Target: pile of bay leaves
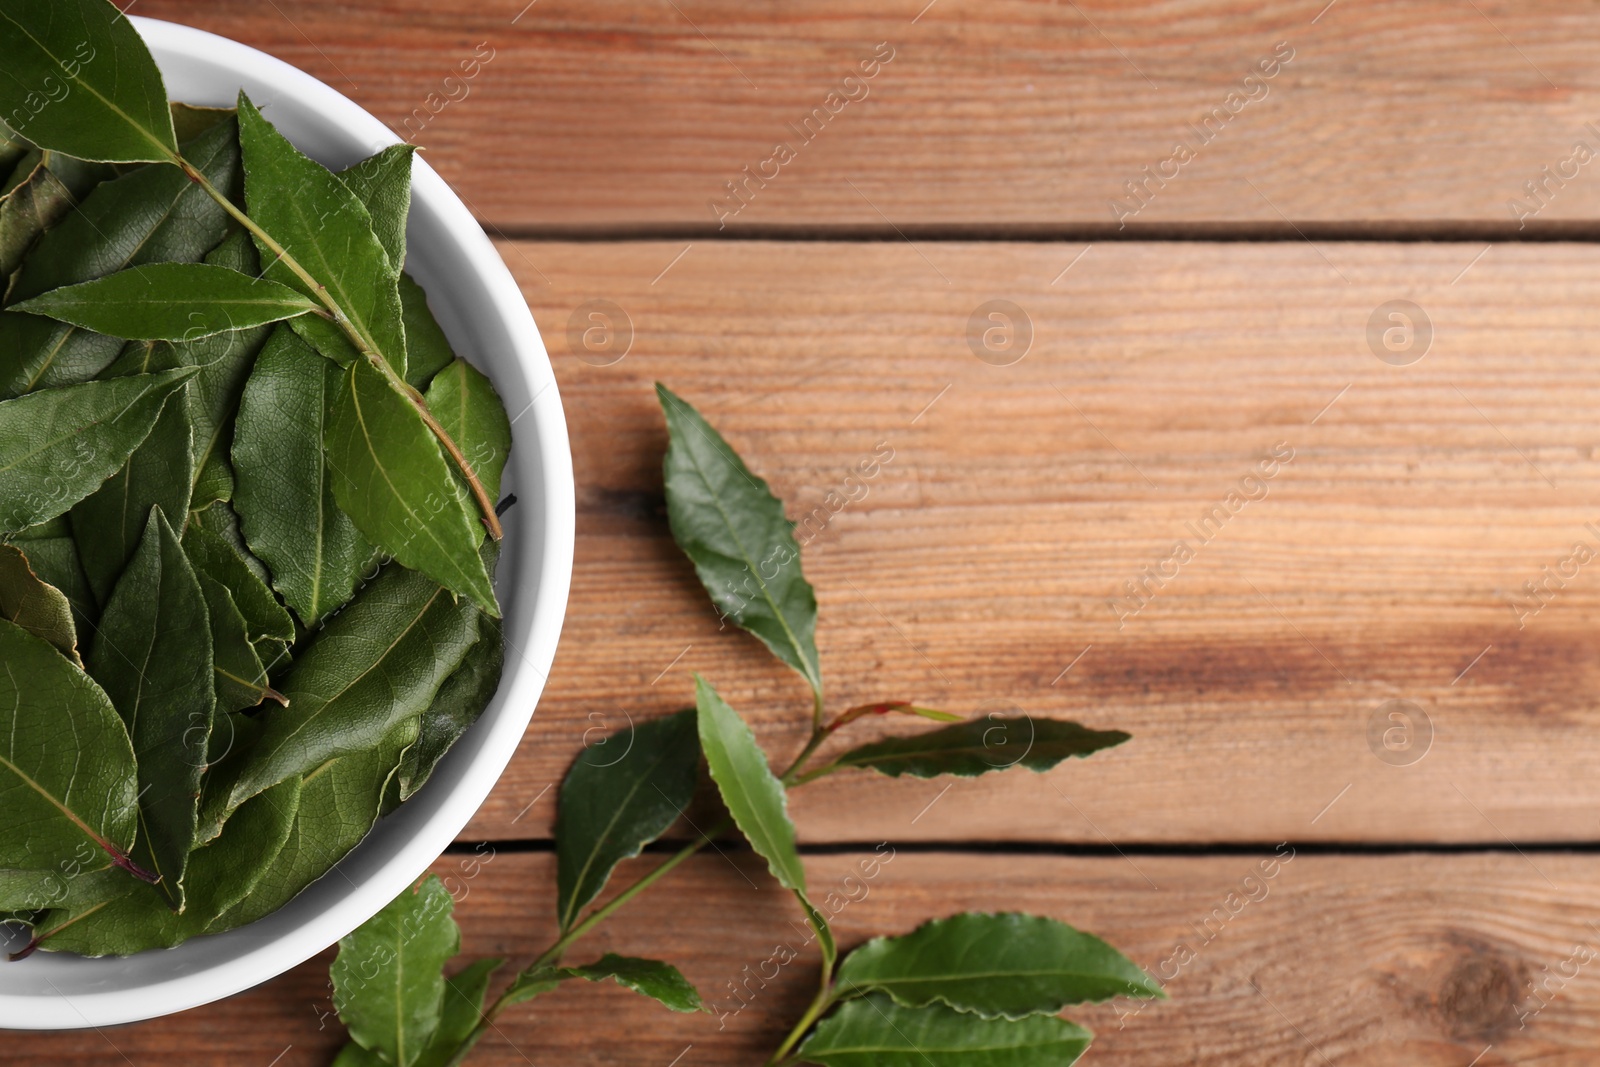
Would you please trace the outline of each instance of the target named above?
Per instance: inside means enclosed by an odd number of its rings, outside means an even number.
[[[234,110],[169,105],[162,78],[136,29],[105,0],[0,0],[0,176],[9,172],[0,206],[0,919],[32,928],[28,946],[94,955],[127,954],[246,924],[281,907],[352,849],[382,815],[414,794],[496,691],[504,653],[492,577],[501,529],[493,504],[511,441],[508,419],[487,377],[453,354],[418,285],[403,271],[413,149],[399,144],[336,174],[299,152],[242,93]]]

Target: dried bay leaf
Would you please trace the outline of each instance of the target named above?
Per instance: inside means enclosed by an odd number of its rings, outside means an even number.
[[[22,550],[12,545],[0,544],[0,616],[50,643],[77,666],[82,667],[70,602],[62,592],[39,578]]]

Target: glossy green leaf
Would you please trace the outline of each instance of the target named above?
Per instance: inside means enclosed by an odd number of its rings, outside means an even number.
[[[1097,731],[1074,722],[1030,717],[1003,718],[991,715],[921,734],[890,738],[855,748],[838,757],[835,764],[845,767],[868,767],[895,778],[904,775],[927,778],[945,774],[970,777],[1021,766],[1037,772],[1047,771],[1069,757],[1085,757],[1128,740],[1130,735],[1121,731]]]
[[[796,1058],[825,1067],[1066,1067],[1079,1059],[1089,1046],[1093,1035],[1082,1027],[1053,1016],[1034,1016],[1020,1021],[992,1020],[935,1005],[919,1008],[905,1008],[882,994],[845,1002],[823,1020],[801,1046]]]
[[[398,288],[366,207],[338,177],[291,145],[241,92],[238,108],[240,139],[246,174],[245,197],[248,214],[317,281],[343,312],[366,352],[387,363],[397,376],[404,377],[406,348]],[[318,317],[296,319],[294,328],[324,355],[344,362],[357,353],[340,327]],[[270,248],[258,244],[268,277],[314,298],[318,294]]]
[[[255,754],[242,770],[229,798],[230,807],[290,776],[308,775],[328,760],[377,745],[402,722],[418,723],[444,681],[456,669],[477,634],[476,611],[422,575],[391,564],[315,636],[281,683],[288,707],[268,707]]]
[[[407,345],[407,383],[419,390],[425,390],[433,377],[456,357],[447,339],[429,307],[425,292],[408,273],[401,272],[398,281]]]
[[[766,758],[745,722],[702,677],[696,675],[697,726],[702,750],[726,807],[754,850],[766,860],[771,872],[784,887],[803,893],[806,887],[804,869],[796,849],[794,828],[788,816],[785,788],[771,771]]]
[[[428,1046],[415,1061],[415,1067],[446,1067],[457,1050],[481,1020],[490,981],[494,973],[505,961],[499,957],[474,962],[454,976],[446,979],[446,988],[438,1026]]]
[[[178,539],[158,507],[150,510],[141,542],[106,604],[86,662],[126,725],[138,762],[140,836],[134,852],[134,859],[161,878],[160,891],[176,911],[183,907],[186,862],[195,842],[197,803],[215,709],[212,642],[204,594]]]
[[[157,888],[123,877],[122,891],[111,898],[51,913],[36,927],[41,949],[91,956],[126,955],[158,948],[170,948],[204,932],[213,919],[249,896],[285,842],[297,815],[301,784],[294,779],[260,795],[239,810],[218,839],[195,850],[189,860],[186,907],[181,914],[171,910]]]
[[[222,108],[192,105],[180,102],[171,102],[169,107],[177,139],[181,146],[222,122],[232,118],[235,113],[233,108]]]
[[[556,833],[558,861],[558,922],[563,931],[572,927],[585,907],[599,895],[619,861],[639,855],[643,847],[658,838],[679,818],[694,796],[700,751],[695,710],[689,710],[628,726],[584,748],[562,782]]]
[[[454,592],[472,599],[491,615],[500,617],[489,577],[478,550],[484,535],[473,502],[457,484],[437,441],[411,403],[400,396],[369,363],[356,360],[343,373],[328,421],[325,442],[334,498],[364,536],[407,567],[422,572]]]
[[[456,359],[434,377],[425,395],[430,410],[456,444],[484,486],[490,499],[498,501],[501,476],[511,446],[511,429],[508,417],[499,397],[487,376],[465,361]]]
[[[245,384],[231,452],[236,473],[235,500],[245,538],[253,552],[270,567],[273,585],[305,624],[312,625],[349,599],[374,562],[376,550],[334,500],[323,442],[328,401],[339,386],[339,367],[316,354],[290,330],[280,327],[272,333]]]
[[[192,478],[192,424],[190,420],[186,385],[164,405],[152,429],[121,468],[71,510],[71,523],[83,568],[98,602],[103,603],[142,538],[151,507],[157,506],[181,524],[189,509]],[[177,360],[170,347],[140,341],[130,345],[106,373],[109,379],[178,369]]]
[[[8,299],[16,301],[146,263],[199,261],[227,232],[229,220],[224,210],[175,167],[143,167],[96,187],[81,204],[38,240],[14,279]],[[41,317],[7,310],[0,313],[0,397],[13,397],[36,389],[88,381],[107,367],[121,350],[123,341]],[[183,146],[187,159],[218,188],[230,193],[239,184],[240,166],[234,122],[228,119]]]
[[[228,331],[251,328],[319,310],[320,304],[285,285],[205,263],[159,263],[133,268],[90,281],[57,289],[13,305],[12,310],[50,317],[111,336],[136,339],[190,342]]]
[[[338,955],[330,968],[334,1005],[353,1040],[397,1067],[414,1067],[439,1026],[446,989],[442,968],[459,950],[459,929],[452,916],[453,901],[436,875],[429,875],[414,892],[409,888],[340,942]]]
[[[43,911],[58,910],[80,911],[124,894],[130,886],[140,884],[127,871],[109,864],[93,868],[74,859],[46,870],[0,870],[0,907],[9,910]],[[83,845],[85,854],[93,853],[96,860],[104,865],[106,856]]]
[[[197,573],[212,578],[226,588],[245,621],[249,640],[254,644],[274,640],[286,646],[295,640],[293,621],[268,588],[231,544],[208,528],[198,524],[191,524],[183,534],[183,545]]]
[[[134,752],[124,725],[99,686],[46,641],[5,620],[0,620],[0,711],[0,811],[5,812],[7,832],[0,835],[0,869],[60,869],[61,863],[90,862],[102,854],[124,860],[135,836],[137,818]]]
[[[14,532],[56,517],[98,488],[108,477],[121,468],[151,430],[169,396],[195,372],[189,367],[160,373],[119,378],[42,391],[0,403],[0,510],[0,534]]]
[[[676,968],[662,961],[623,956],[607,953],[596,962],[583,966],[562,968],[560,973],[566,976],[582,978],[592,982],[612,978],[618,984],[656,1000],[674,1012],[689,1013],[706,1010],[697,990]]]
[[[885,992],[904,1007],[919,1007],[937,1002],[989,1018],[1019,1019],[1034,1014],[1055,1014],[1067,1005],[1102,1001],[1118,995],[1163,998],[1159,983],[1105,941],[1053,919],[1016,913],[967,913],[929,922],[903,937],[877,937],[853,951],[840,966],[837,981],[842,989]]]
[[[57,0],[0,0],[0,27],[7,44],[6,64],[0,70],[0,120],[36,144],[84,159],[112,162],[153,162],[173,159],[178,149],[162,77],[145,44],[120,10],[105,2],[62,3]]]
[[[668,516],[674,539],[693,563],[704,586],[720,613],[759,638],[784,662],[800,673],[820,697],[822,682],[814,638],[817,610],[813,589],[802,573],[798,547],[782,506],[765,481],[753,475],[729,445],[694,408],[658,383],[657,391],[671,437],[663,467]]]
[[[269,699],[282,703],[286,699],[271,688],[267,672],[255,647],[250,641],[247,623],[227,588],[207,574],[198,576],[205,597],[212,638],[214,671],[213,679],[218,715],[225,714],[253,707]],[[207,764],[212,760],[208,751]]]
[[[251,893],[207,928],[212,932],[234,928],[276,911],[328,871],[364,838],[377,819],[381,800],[405,748],[416,741],[416,720],[405,720],[373,747],[331,760],[304,778],[297,818],[285,843]]]
[[[0,544],[0,617],[47,641],[76,665],[82,666],[77,647],[77,636],[70,603],[62,592],[44,581],[34,572],[25,553],[14,545]]]
[[[417,742],[407,751],[396,779],[397,799],[402,801],[410,798],[427,782],[437,764],[460,737],[480,716],[498,688],[504,661],[504,641],[500,621],[481,615],[478,621],[478,636],[456,669],[441,686],[433,702],[423,714]]]
[[[411,198],[411,173],[415,146],[396,143],[338,173],[338,177],[367,209],[372,220],[374,233],[385,252],[391,275],[398,275],[404,265],[406,253],[406,228]]]

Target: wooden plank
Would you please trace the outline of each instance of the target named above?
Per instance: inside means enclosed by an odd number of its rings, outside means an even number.
[[[754,9],[735,0],[537,0],[479,4],[373,0],[356,3],[142,0],[137,12],[218,31],[288,60],[346,93],[417,144],[482,217],[502,227],[606,229],[831,226],[885,232],[908,227],[1115,228],[1220,223],[1286,233],[1296,224],[1419,229],[1471,224],[1509,234],[1532,212],[1534,228],[1596,217],[1600,185],[1571,154],[1577,140],[1600,150],[1600,94],[1589,50],[1600,14],[1577,0],[1526,6],[1422,0],[1401,5],[1337,5],[1317,16],[1321,3],[1110,3],[818,0]],[[866,82],[843,83],[883,42],[894,57]],[[743,209],[733,211],[726,183],[741,182]],[[1181,142],[1194,158],[1171,162]],[[1535,199],[1526,182],[1547,183]]]
[[[1247,1067],[1301,1063],[1440,1065],[1587,1064],[1600,1037],[1600,985],[1574,946],[1595,950],[1597,935],[1587,919],[1600,905],[1600,862],[1593,855],[1492,853],[1462,855],[1296,856],[1262,869],[1268,851],[1206,857],[1013,857],[899,853],[864,881],[857,866],[867,854],[812,856],[806,861],[812,886],[840,893],[836,925],[845,946],[965,909],[1011,909],[1055,916],[1108,938],[1166,981],[1171,1000],[1133,1013],[1116,1003],[1072,1010],[1071,1016],[1098,1031],[1096,1061],[1142,1067],[1202,1063]],[[674,961],[718,1008],[716,1015],[680,1016],[618,988],[580,983],[507,1013],[470,1061],[479,1066],[580,1062],[657,1067],[672,1063],[714,1065],[759,1063],[798,1016],[814,989],[816,960],[795,930],[800,914],[749,852],[698,857],[600,929],[572,958],[613,950]],[[331,952],[254,992],[157,1022],[96,1032],[6,1035],[8,1059],[76,1067],[136,1063],[324,1065],[343,1037],[329,1009],[326,967]],[[466,954],[530,960],[552,938],[553,859],[548,855],[506,854],[456,886]],[[799,955],[788,967],[762,967],[782,942]],[[443,858],[436,868],[462,879],[460,856]]]
[[[666,438],[651,383],[663,380],[703,410],[803,521],[865,460],[886,444],[895,454],[803,549],[822,606],[818,643],[832,707],[903,697],[973,715],[1008,708],[1130,730],[1132,743],[1042,777],[1019,771],[949,784],[846,774],[797,792],[793,807],[805,840],[1336,841],[1591,840],[1600,742],[1600,651],[1592,640],[1600,601],[1594,567],[1579,567],[1539,612],[1518,620],[1517,593],[1600,533],[1600,460],[1592,339],[1600,325],[1600,250],[1578,246],[1421,244],[1119,244],[1084,246],[976,244],[695,243],[651,243],[503,245],[553,354],[572,434],[580,516],[572,601],[551,681],[520,753],[467,833],[482,838],[547,835],[559,776],[593,730],[683,707],[698,670],[749,716],[776,759],[803,743],[808,700],[798,679],[716,616],[665,528],[659,470]],[[1033,350],[1008,368],[979,361],[965,336],[973,309],[998,296],[1018,302],[1034,322]],[[1411,367],[1382,363],[1367,346],[1368,320],[1381,303],[1415,298],[1432,318],[1431,352]],[[580,304],[611,299],[632,318],[632,349],[619,363],[596,367],[572,354],[566,329]],[[1414,702],[1432,723],[1431,751],[1412,766],[1383,762],[1369,745],[1369,726],[1395,698]],[[1108,606],[1182,538],[1195,552],[1136,615]],[[1240,489],[1262,492],[1204,544],[1191,527]],[[1280,442],[1295,452],[1271,480],[1244,481]]]

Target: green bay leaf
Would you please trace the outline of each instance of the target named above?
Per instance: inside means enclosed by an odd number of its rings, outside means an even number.
[[[183,908],[185,867],[195,842],[198,800],[215,710],[212,643],[205,597],[178,539],[158,506],[150,510],[141,542],[107,602],[87,658],[91,673],[100,682],[127,728],[138,762],[140,835],[133,857],[161,878],[159,891],[175,911]]]
[[[658,383],[657,390],[671,437],[664,463],[664,481],[670,527],[676,542],[693,563],[703,585],[720,613],[759,638],[772,652],[806,679],[820,705],[822,682],[814,638],[817,610],[813,589],[802,573],[798,547],[780,501],[694,408]]]
[[[305,625],[315,625],[324,615],[346,602],[374,563],[377,551],[335,501],[323,445],[328,405],[341,377],[338,367],[315,353],[293,332],[281,326],[273,331],[244,386],[231,450],[236,481],[234,494],[244,536],[253,553],[269,566],[273,585]]]
[[[374,233],[385,252],[391,275],[398,275],[404,266],[406,251],[406,228],[411,198],[411,172],[415,147],[404,143],[389,146],[338,173],[338,177],[367,209],[371,217]]]
[[[1065,1067],[1079,1060],[1094,1036],[1086,1029],[1054,1016],[1035,1016],[1019,1021],[991,1020],[938,1005],[907,1009],[880,993],[844,1003],[822,1021],[801,1046],[796,1059],[829,1067]]]
[[[408,888],[339,943],[339,952],[329,970],[335,1008],[354,1041],[379,1055],[395,1067],[415,1067],[439,1027],[447,987],[442,973],[445,963],[460,950],[460,931],[452,916],[453,902],[437,875],[429,875],[414,891]]]
[[[490,615],[500,616],[490,578],[478,550],[484,534],[471,499],[458,485],[438,442],[414,406],[394,390],[375,368],[362,359],[344,370],[329,416],[325,440],[334,498],[367,538],[405,566],[420,571],[456,593],[471,598]]]
[[[286,285],[207,263],[152,263],[113,273],[94,280],[58,288],[12,305],[11,310],[45,316],[114,337],[187,343],[229,331],[248,329],[320,310],[320,304]]]
[[[426,389],[433,377],[456,357],[442,329],[438,324],[428,304],[425,292],[408,273],[402,272],[398,281],[407,346],[407,383],[420,391]]]
[[[87,2],[62,3],[57,0],[0,0],[0,29],[4,29],[8,55],[0,77],[0,120],[35,144],[88,160],[127,163],[169,161],[177,154],[177,141],[161,75],[145,44],[121,11],[109,3]]]
[[[459,973],[446,979],[446,988],[438,1026],[431,1041],[416,1060],[414,1067],[446,1067],[458,1049],[480,1022],[485,1006],[489,984],[494,973],[506,961],[501,958],[489,958],[472,962]]]
[[[63,177],[51,165],[52,160],[69,162],[66,157],[37,150],[24,159],[9,186],[0,199],[0,277],[9,277],[19,266],[34,241],[62,218],[76,205],[78,196]]]
[[[105,380],[37,392],[0,403],[0,507],[0,534],[12,533],[63,514],[121,468],[149,434],[170,395],[195,372],[190,367],[170,371]]]
[[[902,1006],[919,1007],[937,1002],[989,1018],[1018,1019],[1037,1014],[1053,1015],[1067,1005],[1102,1001],[1118,995],[1147,998],[1164,996],[1158,983],[1119,951],[1099,938],[1052,919],[1017,913],[967,913],[926,923],[908,935],[872,939],[844,958],[837,979],[841,989],[885,992]]]
[[[504,640],[500,621],[481,614],[478,620],[478,636],[456,669],[441,686],[432,703],[422,715],[418,740],[407,751],[395,780],[398,801],[409,799],[427,782],[437,764],[460,737],[479,717],[498,688],[504,663]]]
[[[247,635],[252,644],[276,642],[286,645],[293,643],[295,634],[293,621],[265,583],[231,544],[208,526],[193,522],[183,533],[183,546],[198,574],[213,579],[226,589],[246,623]]]
[[[200,574],[198,578],[205,598],[211,630],[214,662],[213,681],[219,716],[253,707],[269,699],[282,703],[284,698],[271,687],[266,669],[255,647],[250,640],[246,621],[226,587],[208,575]],[[206,763],[212,762],[209,750]]]
[[[75,629],[87,634],[91,632],[98,615],[97,604],[81,566],[76,543],[69,534],[30,539],[20,543],[28,559],[29,565],[39,578],[65,595],[72,609]]]
[[[135,755],[126,730],[110,701],[94,680],[67,660],[53,645],[8,621],[0,619],[0,806],[12,831],[0,835],[0,869],[60,869],[65,862],[98,866],[104,855],[125,861],[137,828]]]
[[[251,759],[241,769],[227,801],[230,808],[287,777],[307,775],[330,760],[377,745],[402,722],[413,723],[412,742],[421,717],[476,637],[476,611],[422,575],[391,564],[317,634],[281,682],[288,707],[269,707],[263,716],[263,730]]]
[[[1021,765],[1036,772],[1047,771],[1069,757],[1084,757],[1126,741],[1131,736],[1121,731],[1092,730],[1074,722],[1025,716],[1008,718],[993,715],[966,721],[926,733],[885,739],[849,750],[834,761],[837,766],[870,768],[892,777],[904,775],[926,778],[947,774],[968,778]]]
[[[582,978],[593,982],[611,978],[621,985],[653,999],[675,1012],[689,1013],[707,1010],[694,986],[674,967],[662,961],[623,956],[608,953],[589,965],[563,968],[558,972],[564,976]]]
[[[65,594],[43,580],[36,574],[23,550],[13,545],[0,544],[0,617],[49,642],[77,666],[82,666],[77,647],[77,636],[70,603]]]
[[[430,411],[451,437],[482,483],[490,499],[498,501],[501,476],[511,446],[511,425],[500,399],[488,377],[464,360],[455,359],[434,377],[425,395]]]
[[[698,775],[700,744],[694,708],[627,727],[583,749],[562,782],[557,822],[558,890],[557,917],[561,930],[573,927],[583,909],[599,895],[617,864],[624,859],[639,855],[644,846],[657,839],[679,818],[692,799]]]

